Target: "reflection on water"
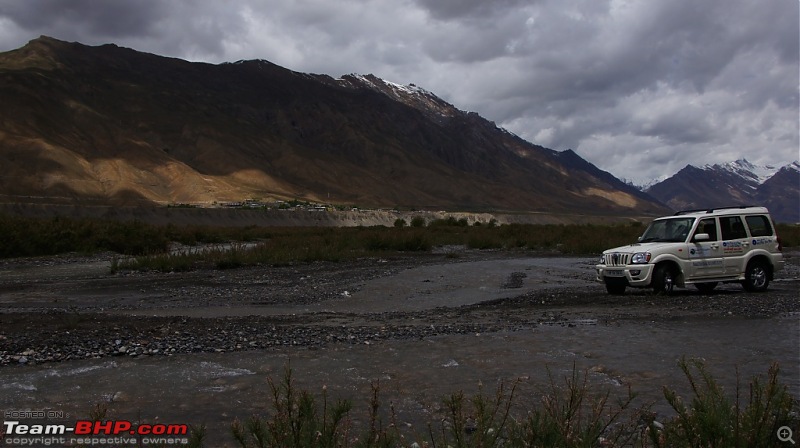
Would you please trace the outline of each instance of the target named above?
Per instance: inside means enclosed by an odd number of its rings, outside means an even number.
[[[590,382],[624,393],[627,384],[640,393],[640,401],[655,403],[654,409],[665,414],[669,411],[660,393],[663,385],[677,388],[685,396],[689,390],[676,363],[682,356],[704,358],[711,371],[730,392],[735,389],[737,368],[744,382],[754,375],[764,375],[771,361],[781,363],[783,379],[795,396],[800,396],[800,316],[795,314],[775,319],[730,319],[651,322],[620,322],[613,325],[543,326],[519,332],[445,336],[413,341],[387,341],[356,346],[335,345],[319,350],[300,349],[188,355],[134,359],[125,357],[32,366],[16,366],[0,369],[0,410],[52,410],[68,413],[67,419],[85,418],[96,403],[107,403],[110,417],[170,423],[207,424],[211,447],[231,442],[229,427],[234,418],[267,413],[269,396],[267,377],[280,378],[286,365],[290,365],[299,386],[319,393],[324,384],[332,395],[353,398],[355,414],[366,413],[371,382],[379,381],[384,404],[394,403],[400,421],[414,422],[438,409],[444,395],[460,390],[473,395],[481,382],[490,394],[499,382],[525,378],[522,390],[533,391],[548,384],[550,374],[558,383],[571,374],[573,365],[588,371]]]

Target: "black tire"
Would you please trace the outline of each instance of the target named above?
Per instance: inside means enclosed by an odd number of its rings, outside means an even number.
[[[623,281],[618,281],[606,279],[605,284],[607,292],[612,295],[623,295],[625,291],[627,286],[627,282]]]
[[[745,273],[745,279],[742,283],[745,290],[751,292],[762,292],[767,290],[770,280],[770,274],[768,265],[762,261],[756,260],[752,260],[747,266]]]
[[[705,283],[699,283],[695,285],[698,290],[703,294],[708,294],[712,292],[718,284],[718,282],[707,282]]]
[[[654,293],[661,295],[668,295],[672,293],[674,288],[677,275],[675,272],[674,268],[667,264],[661,264],[656,266],[652,280],[652,285]]]

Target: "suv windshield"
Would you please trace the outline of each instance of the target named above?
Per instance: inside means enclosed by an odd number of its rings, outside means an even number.
[[[682,242],[686,241],[690,230],[694,222],[695,218],[690,218],[683,217],[679,218],[672,218],[653,221],[643,234],[639,241],[642,242]]]

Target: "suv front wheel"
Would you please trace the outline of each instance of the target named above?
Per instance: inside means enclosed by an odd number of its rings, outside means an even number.
[[[668,295],[672,293],[675,285],[677,275],[674,268],[667,264],[661,264],[656,266],[655,270],[653,274],[652,285],[653,289],[656,294],[661,294]]]
[[[745,273],[745,280],[741,283],[746,290],[752,292],[762,292],[766,290],[769,284],[769,268],[763,261],[757,260],[752,260],[747,266]]]

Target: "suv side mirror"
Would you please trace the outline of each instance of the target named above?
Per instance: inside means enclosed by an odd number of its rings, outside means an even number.
[[[699,233],[701,234],[696,234],[693,239],[693,241],[697,242],[706,241],[710,240],[710,237],[708,233]]]

